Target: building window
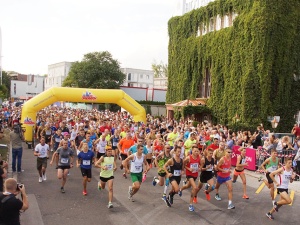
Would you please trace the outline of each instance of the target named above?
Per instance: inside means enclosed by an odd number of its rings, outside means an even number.
[[[128,80],[131,80],[131,73],[128,73]]]
[[[143,74],[140,74],[140,79],[143,79]]]
[[[145,76],[148,78],[146,79],[149,79],[149,75]]]

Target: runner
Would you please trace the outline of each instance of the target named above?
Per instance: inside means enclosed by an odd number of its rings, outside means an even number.
[[[116,171],[117,168],[116,163],[114,159],[114,157],[112,153],[112,149],[111,146],[107,146],[106,149],[106,153],[105,155],[100,157],[100,158],[95,164],[96,167],[101,168],[100,176],[100,180],[98,183],[98,190],[105,189],[106,182],[108,185],[108,206],[106,207],[110,208],[113,208],[112,200],[113,198],[113,182],[114,178],[113,174],[115,170]]]
[[[77,162],[77,167],[80,167],[83,178],[83,195],[85,196],[87,195],[87,191],[86,186],[87,188],[87,182],[89,182],[91,181],[92,173],[92,165],[94,162],[94,152],[89,150],[88,147],[88,143],[83,143],[82,147],[82,151],[80,151],[80,152],[77,157],[78,157]]]
[[[57,175],[58,179],[62,179],[61,193],[65,193],[64,187],[66,183],[67,179],[67,174],[68,176],[69,169],[73,167],[73,162],[74,158],[73,156],[74,154],[72,149],[68,147],[68,143],[67,141],[63,141],[63,147],[58,148],[54,154],[53,153],[52,159],[50,163],[51,166],[55,158],[58,154],[59,159],[58,162],[58,170]]]
[[[157,168],[158,166],[158,177],[154,176],[152,184],[154,185],[152,186],[156,186],[156,184],[160,184],[158,185],[163,186],[165,183],[162,199],[163,200],[166,202],[167,199],[166,196],[167,189],[169,185],[169,178],[166,176],[166,172],[163,167],[164,167],[165,163],[171,158],[170,149],[170,145],[166,145],[165,148],[165,150],[158,155],[155,159],[154,165],[155,164]]]
[[[128,197],[130,201],[134,202],[133,198],[132,198],[134,194],[136,194],[140,188],[141,182],[142,184],[143,170],[143,163],[146,167],[144,173],[147,173],[150,169],[148,164],[146,160],[146,156],[143,153],[144,146],[139,144],[137,147],[137,152],[132,154],[124,160],[124,166],[126,173],[129,173],[128,167],[128,163],[131,159],[130,167],[130,171],[131,177],[133,183],[132,186],[129,186]]]
[[[229,202],[228,205],[228,209],[235,209],[235,207],[232,202],[232,181],[230,176],[231,162],[231,158],[232,150],[230,149],[226,149],[225,152],[225,156],[221,158],[218,164],[217,165],[218,172],[217,174],[216,193],[216,197],[215,195],[216,200],[220,201],[221,199],[219,195],[219,187],[225,182],[228,190],[228,198]]]
[[[274,205],[275,201],[274,190],[274,183],[270,176],[270,174],[278,169],[279,161],[279,160],[277,157],[277,151],[276,149],[272,149],[271,152],[271,157],[270,157],[263,162],[261,166],[262,170],[266,173],[266,176],[267,180],[264,179],[263,181],[268,188],[270,189],[270,193],[273,205]],[[259,178],[259,180],[260,182],[262,178]]]
[[[108,143],[106,139],[106,135],[107,134],[103,133],[100,138],[95,141],[94,143],[96,146],[96,150],[97,154],[96,157],[98,161],[103,155],[105,155],[106,152],[105,147],[106,147]]]
[[[47,162],[48,157],[49,159],[49,154],[50,148],[49,150],[49,145],[45,143],[45,137],[42,136],[40,139],[40,143],[35,147],[34,155],[37,156],[37,168],[39,175],[39,183],[40,183],[47,180],[46,174]]]
[[[184,170],[184,166],[183,161],[180,157],[181,151],[181,147],[177,146],[176,146],[174,150],[174,156],[165,163],[164,167],[163,167],[166,172],[170,182],[172,186],[172,190],[170,191],[166,202],[168,207],[172,207],[170,206],[174,203],[173,202],[174,195],[178,193],[179,191],[179,186],[181,179],[181,175],[183,174]],[[169,172],[167,168],[167,167],[170,167]]]
[[[282,167],[272,172],[269,176],[275,184],[277,187],[277,192],[280,196],[280,200],[276,202],[275,202],[273,207],[266,215],[269,219],[273,220],[274,218],[272,214],[276,211],[278,212],[278,210],[281,206],[286,205],[291,203],[292,201],[289,195],[288,194],[288,187],[289,183],[292,183],[295,178],[295,173],[293,172],[292,165],[292,158],[287,158],[285,167]],[[275,179],[274,175],[278,175],[279,179],[277,182]]]
[[[185,148],[184,155],[185,157],[189,156],[191,154],[191,150],[193,145],[197,144],[196,135],[196,133],[195,132],[191,132],[190,135],[190,136],[184,143],[184,150]]]
[[[212,157],[214,150],[210,148],[210,149],[207,150],[207,156],[202,158],[201,161],[201,168],[200,181],[198,187],[198,191],[201,190],[202,187],[206,182],[205,189],[206,198],[209,202],[210,198],[210,192],[214,190],[215,188],[214,180],[213,178],[214,174],[213,171],[215,163],[215,161]],[[194,199],[194,203],[198,201]]]
[[[233,183],[235,183],[239,175],[243,183],[243,199],[249,199],[249,198],[246,193],[246,177],[244,171],[244,167],[249,165],[248,164],[246,161],[246,148],[243,148],[243,147],[238,150],[242,153],[237,157],[237,159],[236,168],[234,170]]]
[[[192,148],[192,154],[187,156],[184,160],[183,162],[185,166],[186,172],[187,184],[182,187],[179,191],[179,196],[182,196],[182,191],[192,186],[192,190],[191,194],[189,207],[189,211],[194,211],[193,201],[198,191],[198,188],[195,182],[198,176],[199,172],[200,169],[201,171],[201,165],[200,163],[201,159],[199,155],[200,153],[198,147],[194,146]]]
[[[126,137],[121,139],[117,146],[120,153],[121,153],[120,156],[122,161],[121,164],[120,169],[123,170],[123,163],[126,158],[127,158],[128,152],[130,148],[130,147],[134,145],[134,141],[132,140],[130,131],[129,130],[126,134]],[[123,177],[127,180],[126,171],[127,168],[124,169]]]

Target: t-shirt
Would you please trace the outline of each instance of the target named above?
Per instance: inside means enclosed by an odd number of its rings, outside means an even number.
[[[3,195],[1,192],[0,197],[0,201],[1,207],[0,205],[2,211],[0,214],[0,224],[19,225],[20,225],[20,214],[19,212],[23,206],[23,204],[20,200],[13,196],[4,203],[1,203],[1,201],[8,195]]]
[[[49,151],[49,145],[47,144],[43,144],[45,145],[38,144],[37,146],[36,144],[35,151],[35,152],[40,153],[40,156],[37,157],[42,158],[48,157],[47,156],[47,151]]]
[[[59,166],[70,166],[70,156],[73,156],[74,154],[72,149],[70,148],[65,149],[62,147],[61,147],[56,150],[56,151],[59,155],[58,167]]]
[[[121,150],[122,154],[126,154],[127,155],[129,148],[134,145],[134,141],[132,139],[128,139],[124,138],[120,140],[119,145],[121,146]]]
[[[12,144],[12,148],[15,149],[22,148],[22,141],[20,137],[20,134],[19,133],[15,133],[13,130],[11,133],[10,131],[10,139]]]
[[[89,150],[86,153],[82,151],[78,154],[78,159],[81,161],[80,166],[82,168],[87,169],[91,169],[92,167],[92,161],[94,157],[94,152]]]
[[[137,152],[137,145],[134,145],[130,147],[129,151],[133,154]],[[146,154],[144,155],[148,154],[148,151],[145,145],[143,148],[143,154]]]

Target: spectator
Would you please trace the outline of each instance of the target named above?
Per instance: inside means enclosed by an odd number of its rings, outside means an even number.
[[[10,178],[5,181],[5,192],[0,194],[0,211],[1,209],[0,218],[0,224],[8,225],[6,224],[15,225],[20,225],[20,210],[24,210],[28,209],[29,206],[27,198],[27,194],[26,194],[24,185],[17,184],[16,180],[12,178]],[[19,199],[15,196],[21,192],[22,200]]]
[[[20,130],[19,126],[14,126],[14,130],[10,132],[10,138],[12,149],[12,168],[13,172],[16,172],[21,173],[22,171],[21,167],[22,155],[22,150],[23,152],[22,145],[22,140],[20,136]]]

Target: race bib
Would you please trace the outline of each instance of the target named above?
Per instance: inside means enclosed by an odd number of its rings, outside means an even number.
[[[142,166],[140,165],[138,166],[137,164],[135,167],[135,170],[140,171]]]
[[[55,142],[60,142],[62,140],[59,138],[55,138]]]
[[[174,171],[173,175],[176,176],[180,176],[181,174],[181,170],[174,170]]]
[[[61,163],[65,164],[69,162],[69,158],[61,158]]]
[[[113,164],[110,164],[106,165],[107,169],[108,170],[113,170]]]
[[[240,164],[245,164],[246,163],[246,159],[244,159],[246,158],[242,159],[242,163]]]
[[[88,166],[91,164],[91,161],[89,160],[84,160],[83,159],[82,164]]]
[[[190,166],[191,170],[192,168],[192,173],[194,173],[198,172],[198,163],[191,163]]]
[[[208,166],[210,165],[206,165],[206,171],[212,171],[213,169],[212,165],[209,169]]]
[[[229,172],[229,168],[223,168],[224,172],[223,170],[223,173],[228,173]]]
[[[118,142],[113,142],[113,145],[114,147],[117,146]]]
[[[45,131],[46,135],[51,135],[51,131],[46,131],[46,133]]]
[[[124,153],[128,153],[128,149],[124,149]]]

